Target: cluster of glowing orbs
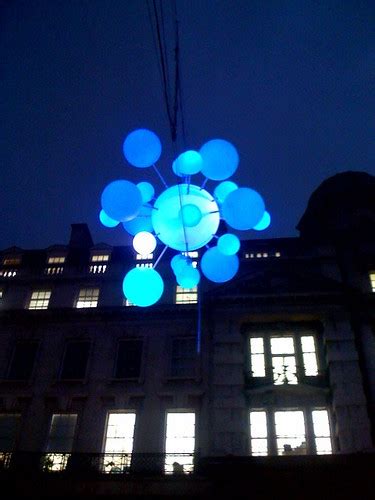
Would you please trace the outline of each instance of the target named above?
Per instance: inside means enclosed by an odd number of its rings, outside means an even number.
[[[237,189],[238,188],[237,184],[231,181],[224,181],[219,184],[218,184],[214,190],[214,196],[218,203],[223,203],[228,194]]]
[[[210,241],[216,233],[220,222],[219,209],[217,203],[207,191],[195,185],[190,184],[178,184],[167,189],[156,199],[152,213],[152,223],[155,233],[162,242],[172,248],[179,251],[186,251],[187,243],[189,251],[192,251],[202,247]],[[202,215],[200,221],[195,225],[190,227],[183,223],[180,210],[187,205],[193,205],[198,208]],[[193,218],[190,223],[198,222]]]
[[[210,248],[203,254],[200,265],[203,274],[211,281],[218,283],[222,283],[231,280],[237,272],[239,267],[239,260],[237,255],[225,255],[216,247]]]
[[[260,222],[265,211],[265,207],[263,199],[254,189],[243,187],[235,190],[228,194],[222,205],[222,214],[226,222],[232,227],[238,230],[246,230],[251,229]]]
[[[175,161],[173,169],[177,176],[182,176],[193,175],[199,173],[202,169],[203,165],[203,161],[202,157],[199,152],[193,150],[189,150],[179,155]]]
[[[185,267],[189,265],[187,257],[181,254],[177,254],[172,258],[170,263],[172,269],[175,274],[176,275],[180,273],[183,269]]]
[[[104,189],[101,196],[101,202],[102,208],[109,218],[119,221],[127,221],[136,217],[142,205],[142,199],[140,191],[134,183],[126,180],[116,180],[107,185]]]
[[[157,244],[155,236],[151,233],[146,231],[141,231],[134,236],[133,241],[133,247],[136,252],[141,255],[148,255],[152,253],[155,249]]]
[[[219,237],[217,244],[217,246],[220,252],[225,255],[234,255],[239,251],[240,247],[240,242],[239,238],[235,235],[230,233],[228,233]]]
[[[101,223],[106,227],[111,228],[116,227],[119,223],[119,221],[113,219],[108,216],[104,211],[105,210],[101,210],[99,214],[99,218]]]
[[[192,227],[197,226],[200,222],[202,218],[202,214],[200,209],[195,205],[193,204],[186,204],[181,207],[180,214],[183,225],[187,226],[188,227]]]
[[[201,172],[209,179],[218,181],[227,179],[234,174],[238,166],[239,160],[239,156],[235,147],[228,141],[221,139],[213,139],[204,144],[199,151],[203,160],[203,166]]]
[[[270,212],[265,211],[262,218],[259,223],[258,223],[252,228],[255,230],[260,231],[264,230],[268,228],[271,222],[271,217],[269,213]]]
[[[151,183],[147,182],[141,182],[137,184],[137,187],[140,191],[143,203],[146,203],[150,201],[153,197],[155,193],[154,187],[153,187]]]
[[[141,231],[153,232],[153,229],[151,217],[152,208],[148,206],[142,206],[137,216],[133,219],[129,221],[121,223],[125,230],[130,234],[134,236]]]
[[[158,272],[152,268],[141,267],[137,268],[134,268],[127,273],[123,281],[123,292],[125,296],[132,304],[143,307],[147,307],[156,303],[162,295],[164,290],[164,284],[162,278]]]
[[[130,133],[125,139],[123,146],[124,155],[128,162],[132,165],[139,168],[145,168],[150,166],[157,162],[161,154],[162,148],[161,143],[157,135],[152,131],[145,129],[137,129]]]

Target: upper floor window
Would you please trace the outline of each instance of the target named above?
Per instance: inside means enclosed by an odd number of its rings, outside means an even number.
[[[154,256],[154,254],[152,253],[146,255],[142,255],[137,253],[135,256],[135,259],[138,260],[153,260]]]
[[[258,410],[250,411],[250,453],[255,456],[270,455],[274,454],[281,455],[332,454],[331,434],[327,409],[303,409],[285,410],[275,411],[270,409],[268,410]]]
[[[143,263],[138,263],[137,262],[136,267],[141,268],[153,268],[153,263],[151,262],[141,262]]]
[[[76,308],[92,308],[97,307],[98,303],[99,295],[99,288],[81,288],[79,292],[79,294],[76,305]]]
[[[182,286],[177,285],[176,288],[176,294],[175,298],[176,304],[194,304],[198,302],[198,290],[197,286],[189,289],[181,287]]]
[[[64,265],[66,258],[66,256],[62,255],[56,255],[54,256],[49,256],[47,259],[47,265],[44,271],[46,275],[47,274],[50,275],[55,275],[62,274],[64,269]]]
[[[90,273],[99,274],[105,273],[107,270],[107,265],[110,258],[110,254],[106,253],[106,254],[102,253],[100,254],[95,254],[91,255],[89,271]]]
[[[20,264],[21,264],[21,257],[19,256],[7,256],[3,258],[2,263],[2,267],[0,270],[0,276],[4,277],[9,278],[15,277],[18,273]]]
[[[15,346],[13,354],[8,373],[8,380],[20,380],[24,381],[29,380],[33,372],[36,355],[39,343],[36,341],[18,341]]]
[[[375,272],[370,272],[369,275],[371,287],[372,292],[374,292],[375,294]]]
[[[117,356],[114,377],[119,379],[128,378],[139,378],[141,372],[141,368],[143,347],[143,343],[142,339],[129,339],[127,340],[120,340],[118,344]]]
[[[32,292],[30,300],[28,305],[28,309],[33,310],[43,309],[47,309],[49,304],[49,302],[51,295],[51,290],[37,290]]]
[[[60,374],[60,380],[81,380],[85,378],[91,343],[88,341],[80,341],[68,341],[66,345],[63,362]]]
[[[15,446],[18,429],[19,427],[20,415],[16,414],[5,414],[0,414],[0,467],[5,469],[9,467],[10,464],[11,454]]]
[[[196,341],[194,337],[178,337],[173,339],[172,340],[171,365],[171,377],[195,377],[196,361]]]
[[[250,337],[250,373],[252,377],[272,377],[274,385],[287,384],[297,384],[300,378],[304,376],[312,377],[319,375],[316,342],[314,335],[265,335]]]
[[[61,471],[65,469],[67,464],[68,459],[72,450],[77,420],[77,414],[54,414],[52,417],[50,430],[48,438],[47,447],[46,451],[48,452],[46,456],[44,465],[47,470],[56,471]]]

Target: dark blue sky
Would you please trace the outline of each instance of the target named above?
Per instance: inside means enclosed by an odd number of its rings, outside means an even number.
[[[237,146],[241,164],[233,180],[260,191],[273,218],[273,226],[255,237],[295,236],[295,225],[304,212],[310,194],[325,178],[341,171],[358,170],[375,174],[374,112],[375,40],[375,9],[372,1],[291,0],[287,1],[255,0],[177,0],[180,28],[183,99],[189,149],[198,148],[210,138],[225,138]],[[120,244],[126,241],[121,229],[102,229],[97,218],[101,192],[107,182],[114,179],[149,180],[161,191],[161,185],[153,172],[128,166],[122,156],[123,137],[136,127],[150,128],[159,135],[165,148],[158,166],[171,183],[173,178],[170,173],[173,156],[155,51],[145,0],[42,0],[4,1],[0,3],[1,116],[0,249],[15,244],[24,248],[43,247],[68,240],[71,222],[87,222],[96,241]],[[169,0],[164,0],[165,11],[168,15]]]

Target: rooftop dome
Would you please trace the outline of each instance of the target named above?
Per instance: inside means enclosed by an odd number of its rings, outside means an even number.
[[[348,171],[334,175],[323,182],[313,193],[310,198],[305,212],[297,226],[301,237],[308,240],[325,242],[346,239],[352,240],[359,237],[364,241],[375,240],[375,177],[365,172]]]

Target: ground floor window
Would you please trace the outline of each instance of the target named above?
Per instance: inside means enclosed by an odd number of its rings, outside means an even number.
[[[193,462],[195,446],[195,412],[175,412],[167,411],[165,446],[166,457],[165,462],[165,473],[189,473],[193,472]]]
[[[129,468],[131,463],[131,456],[133,449],[133,444],[136,416],[136,412],[127,412],[123,413],[118,412],[114,413],[109,413],[108,416],[104,452],[105,450],[104,468],[105,472],[118,473],[126,472]]]
[[[72,450],[77,420],[77,414],[54,414],[52,417],[50,430],[47,445],[47,453],[44,458],[43,466],[45,470],[54,471],[60,471],[65,469]]]
[[[278,409],[276,410],[250,410],[250,453],[254,456],[263,456],[276,454],[280,456],[310,454],[332,454],[332,449],[331,434],[330,430],[329,417],[327,409]]]

